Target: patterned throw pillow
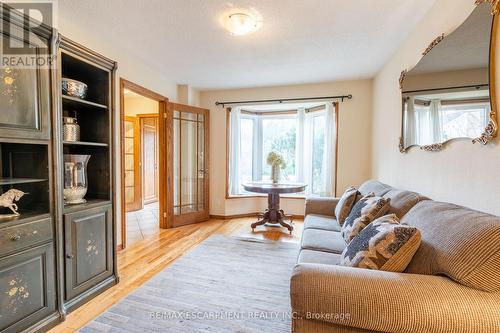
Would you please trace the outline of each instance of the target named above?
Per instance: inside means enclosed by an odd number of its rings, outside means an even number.
[[[343,251],[340,265],[354,267],[372,269],[395,272],[403,272],[410,262],[421,243],[421,233],[417,228],[406,225],[399,224],[399,220],[395,214],[391,214],[382,217],[372,222],[359,233]]]
[[[340,199],[335,209],[335,215],[339,224],[342,226],[344,223],[355,203],[357,196],[360,195],[359,191],[354,187],[349,187],[343,194]]]
[[[390,206],[390,198],[385,198],[376,196],[372,193],[369,193],[355,204],[342,226],[341,233],[346,242],[349,243],[364,228],[370,223],[376,219],[386,214]]]

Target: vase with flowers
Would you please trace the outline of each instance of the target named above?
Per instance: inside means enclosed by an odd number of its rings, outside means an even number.
[[[278,183],[280,179],[280,170],[286,168],[286,163],[282,155],[276,151],[272,151],[268,154],[267,159],[267,164],[271,166],[272,170],[271,177],[273,183]]]

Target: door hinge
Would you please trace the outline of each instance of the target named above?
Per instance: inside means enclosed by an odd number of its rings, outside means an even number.
[[[165,219],[167,217],[167,213],[165,211],[163,215],[164,217]]]
[[[167,116],[167,113],[163,113],[163,116],[166,120]]]

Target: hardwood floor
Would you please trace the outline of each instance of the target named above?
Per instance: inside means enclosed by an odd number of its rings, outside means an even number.
[[[213,234],[221,234],[275,241],[294,242],[299,242],[303,226],[303,222],[299,220],[294,222],[294,229],[291,236],[285,228],[260,226],[255,232],[251,232],[250,225],[256,218],[240,218],[232,220],[218,220],[212,219],[206,222],[172,229],[161,229],[155,234],[134,244],[119,252],[118,259],[120,283],[98,296],[68,315],[65,321],[49,331],[50,333],[63,332],[75,332],[97,316],[162,270],[193,247]]]

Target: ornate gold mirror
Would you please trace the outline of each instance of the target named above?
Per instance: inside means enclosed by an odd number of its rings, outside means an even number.
[[[402,133],[400,141],[400,151],[405,152],[413,146],[419,146],[421,150],[434,151],[441,150],[447,142],[457,139],[468,139],[475,143],[487,144],[497,136],[496,100],[494,93],[494,70],[496,27],[496,21],[500,4],[500,0],[477,0],[475,9],[462,25],[448,35],[442,34],[435,39],[423,53],[423,57],[417,65],[410,70],[405,70],[401,73],[400,82],[402,93]]]

